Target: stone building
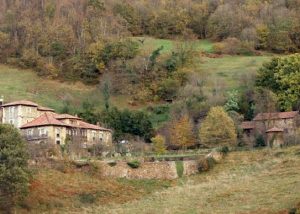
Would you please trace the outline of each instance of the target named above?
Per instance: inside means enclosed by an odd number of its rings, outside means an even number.
[[[300,121],[300,116],[298,111],[292,111],[290,112],[284,112],[264,113],[260,113],[251,121],[246,121],[241,124],[241,128],[243,131],[243,137],[245,141],[249,143],[249,142],[253,143],[253,142],[258,135],[263,136],[264,140],[270,145],[270,139],[275,137],[279,141],[283,141],[278,144],[282,145],[288,141],[292,140],[296,141],[299,133]],[[277,142],[275,143],[277,146]]]
[[[43,142],[47,143],[63,145],[67,142],[80,142],[80,144],[86,147],[97,144],[101,144],[109,146],[112,144],[112,131],[101,127],[99,125],[95,125],[85,122],[79,117],[67,114],[56,114],[53,109],[40,106],[37,104],[30,101],[23,100],[4,104],[2,104],[0,113],[2,123],[11,124],[20,129],[23,135],[28,142],[36,143],[38,144]]]

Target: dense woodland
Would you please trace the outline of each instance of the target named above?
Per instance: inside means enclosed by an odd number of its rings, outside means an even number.
[[[167,0],[151,1],[137,0],[133,1],[101,0],[39,0],[0,0],[0,61],[36,69],[39,75],[63,79],[82,80],[88,83],[97,83],[100,76],[107,72],[115,71],[132,73],[129,82],[136,82],[146,75],[149,81],[162,75],[171,79],[170,74],[162,72],[158,75],[150,74],[154,67],[159,50],[155,53],[139,53],[139,46],[143,44],[143,40],[134,41],[126,38],[133,36],[151,36],[159,38],[208,39],[225,42],[216,45],[216,51],[237,54],[252,53],[256,50],[264,50],[278,53],[297,52],[300,47],[300,0],[187,0],[181,1]],[[179,56],[175,54],[164,64],[166,68],[155,68],[170,71],[176,70],[176,60]],[[164,84],[180,84],[183,80],[179,78],[178,82],[170,81]],[[230,48],[236,46],[235,51]]]

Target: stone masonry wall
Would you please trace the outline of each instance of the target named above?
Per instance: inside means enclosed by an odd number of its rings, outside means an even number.
[[[105,162],[99,162],[101,169],[102,175],[105,177],[119,178],[138,179],[168,179],[170,180],[178,178],[175,161],[161,161],[159,162],[145,162],[141,163],[140,167],[134,169],[128,166],[126,162],[117,162],[116,166],[111,166]],[[184,170],[183,175],[186,176],[198,173],[197,161],[190,160],[188,161],[183,161]]]

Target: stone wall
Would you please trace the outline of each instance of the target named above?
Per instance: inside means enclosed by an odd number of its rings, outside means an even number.
[[[101,172],[104,177],[120,178],[137,179],[168,179],[170,180],[178,178],[175,161],[171,161],[149,162],[143,162],[138,168],[134,169],[127,165],[127,163],[123,161],[117,162],[115,166],[110,166],[107,162],[103,162],[99,162],[101,168]],[[198,166],[197,161],[193,160],[183,161],[184,170],[183,173],[184,176],[192,175],[198,173]]]

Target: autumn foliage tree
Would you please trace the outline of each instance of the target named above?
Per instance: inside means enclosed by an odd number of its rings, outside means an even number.
[[[212,107],[209,112],[207,116],[201,125],[200,129],[199,134],[200,139],[203,144],[220,145],[233,145],[236,143],[237,139],[237,135],[235,127],[234,122],[228,115],[225,110],[221,107]]]
[[[185,115],[180,118],[172,123],[170,131],[170,136],[171,144],[178,147],[185,149],[189,147],[189,146],[193,146],[195,143],[195,138],[193,134],[193,127],[192,123],[189,118],[188,115]]]
[[[152,143],[153,143],[154,151],[157,155],[161,155],[165,153],[166,152],[165,137],[162,136],[162,135],[159,135],[155,136],[155,137],[151,139]]]

